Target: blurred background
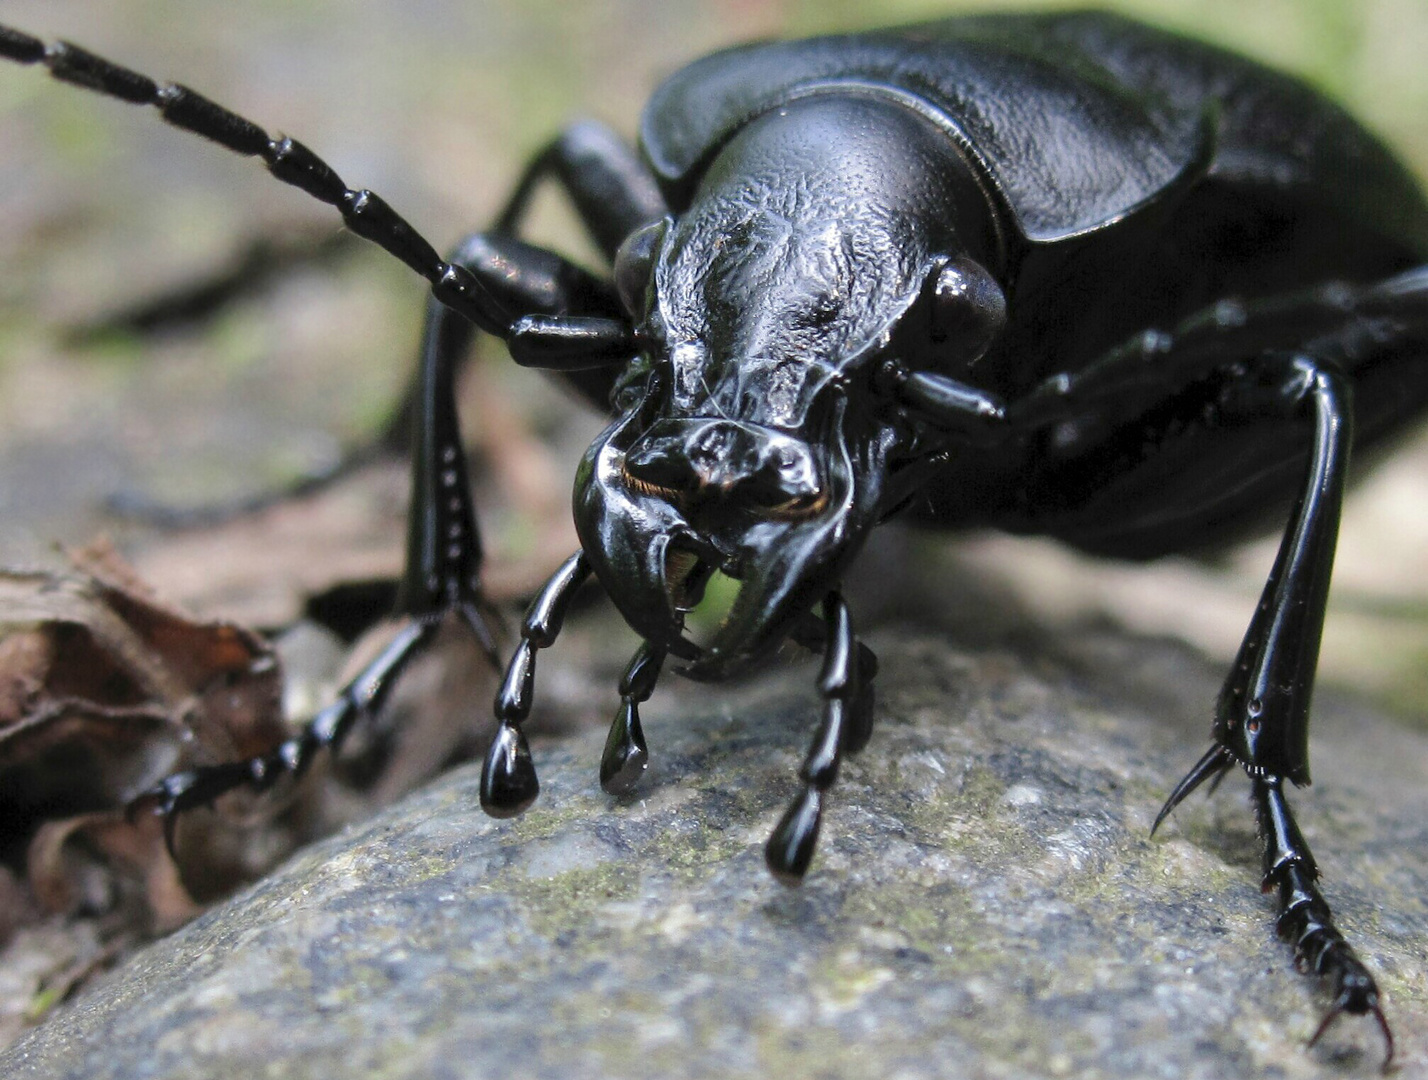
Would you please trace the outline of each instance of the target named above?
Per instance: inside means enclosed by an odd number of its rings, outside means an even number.
[[[187,507],[250,495],[328,468],[380,431],[398,401],[417,339],[425,290],[403,266],[342,235],[330,210],[268,178],[258,166],[167,128],[149,113],[60,86],[39,72],[0,64],[0,565],[55,562],[53,547],[111,534],[161,591],[207,614],[230,614],[264,627],[291,619],[296,598],[335,580],[396,572],[405,495],[399,465],[302,512],[238,533],[168,535],[106,511],[116,496]],[[807,34],[1029,4],[940,0],[617,0],[605,3],[481,0],[8,0],[2,18],[40,37],[66,37],[142,72],[186,83],[267,127],[299,137],[332,163],[351,186],[376,189],[442,249],[493,215],[529,155],[573,116],[596,116],[631,134],[644,97],[661,77],[699,54],[743,39]],[[1418,0],[1123,0],[1105,5],[1226,44],[1299,73],[1343,101],[1428,177],[1428,5]],[[1361,487],[1348,511],[1324,663],[1327,678],[1367,690],[1415,720],[1428,714],[1428,458],[1419,441]],[[1107,616],[1142,631],[1180,634],[1219,655],[1232,655],[1273,553],[1269,544],[1234,553],[1215,566],[1179,561],[1134,571],[1085,563],[1049,545],[977,537],[954,548],[922,537],[897,541],[915,551],[920,575],[964,572],[1001,580],[1036,617],[1055,622]],[[575,456],[599,423],[533,374],[499,362],[477,365],[466,397],[472,438],[493,484],[481,504],[499,591],[518,596],[571,545],[566,505]],[[143,325],[150,303],[260,265],[248,288],[201,317]],[[556,198],[543,201],[535,235],[567,252],[589,253]]]

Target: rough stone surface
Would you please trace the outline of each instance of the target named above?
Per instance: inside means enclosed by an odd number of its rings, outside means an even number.
[[[845,766],[810,879],[797,891],[774,884],[762,868],[761,844],[794,789],[793,774],[816,719],[812,665],[797,664],[735,689],[662,688],[644,714],[655,763],[636,798],[617,804],[597,790],[600,732],[535,744],[544,787],[537,806],[515,822],[490,821],[477,809],[477,772],[459,770],[376,818],[304,853],[275,875],[147,951],[0,1057],[0,1074],[10,1078],[624,1077],[1172,1077],[1377,1075],[1383,1047],[1370,1022],[1343,1019],[1315,1050],[1304,1046],[1327,1002],[1272,934],[1272,903],[1256,891],[1259,854],[1241,779],[1231,778],[1211,801],[1195,798],[1156,839],[1146,835],[1163,795],[1204,746],[1217,672],[1183,647],[1092,632],[1046,640],[961,643],[931,632],[900,631],[871,636],[882,659],[878,729],[868,750]],[[1428,1075],[1428,866],[1428,740],[1322,691],[1317,706],[1315,787],[1294,799],[1342,924],[1379,975],[1399,1041],[1400,1077]]]

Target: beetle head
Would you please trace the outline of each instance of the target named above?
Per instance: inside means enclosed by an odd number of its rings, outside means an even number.
[[[741,583],[731,611],[690,672],[713,676],[767,652],[836,582],[884,511],[888,463],[909,434],[871,393],[872,367],[902,340],[905,321],[918,342],[950,341],[961,354],[980,352],[1000,322],[985,317],[995,285],[976,262],[956,257],[973,245],[961,234],[986,230],[984,200],[949,137],[906,108],[873,98],[831,94],[794,102],[746,125],[712,160],[687,212],[634,233],[616,259],[616,285],[639,328],[643,350],[615,390],[619,417],[591,446],[576,480],[575,517],[585,551],[627,621],[644,636],[692,659],[696,650],[681,637],[682,617],[716,569]]]

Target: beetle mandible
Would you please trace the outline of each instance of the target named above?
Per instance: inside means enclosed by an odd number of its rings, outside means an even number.
[[[406,568],[397,608],[406,629],[299,734],[265,757],[176,774],[141,798],[167,819],[242,785],[260,789],[340,744],[449,615],[463,620],[494,659],[478,582],[481,552],[453,401],[453,372],[477,328],[503,338],[517,363],[559,372],[613,416],[578,466],[573,503],[581,546],[532,602],[495,704],[499,725],[482,773],[482,806],[497,817],[520,813],[538,796],[538,782],[521,724],[530,711],[537,651],[553,643],[574,591],[593,574],[644,642],[626,670],[599,775],[607,792],[631,791],[649,760],[638,713],[669,656],[696,680],[732,677],[789,638],[823,651],[823,719],[800,772],[803,787],[765,847],[770,870],[787,883],[805,875],[840,761],[869,741],[876,659],[857,637],[838,583],[872,527],[901,509],[937,527],[986,526],[1059,538],[1093,554],[1140,559],[1226,541],[1265,524],[1265,508],[1288,507],[1280,551],[1216,708],[1210,748],[1168,798],[1156,824],[1197,787],[1238,765],[1247,773],[1264,847],[1265,887],[1278,893],[1279,929],[1304,967],[1328,979],[1334,1000],[1314,1039],[1342,1012],[1373,1015],[1394,1050],[1374,979],[1335,927],[1283,786],[1309,782],[1308,715],[1349,454],[1399,431],[1428,405],[1428,204],[1411,176],[1376,139],[1307,85],[1215,48],[1107,14],[963,17],[893,30],[733,48],[688,65],[659,87],[642,117],[639,152],[593,122],[569,127],[532,161],[493,227],[461,242],[447,260],[372,191],[351,189],[315,154],[177,85],[162,85],[76,47],[0,27],[0,55],[96,92],[157,108],[167,122],[264,162],[274,176],[335,207],[349,227],[421,273],[433,289],[420,363]],[[613,269],[608,281],[516,236],[534,189],[549,179],[562,187]],[[736,601],[712,640],[696,645],[682,623],[715,572],[738,581]]]

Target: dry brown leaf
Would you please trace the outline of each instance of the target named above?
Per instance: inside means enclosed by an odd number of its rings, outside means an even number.
[[[287,625],[300,616],[307,598],[348,580],[395,579],[401,571],[404,532],[402,518],[406,498],[407,466],[400,461],[381,461],[317,493],[280,501],[258,512],[236,516],[211,526],[186,530],[147,547],[136,563],[147,580],[162,582],[166,595],[180,600],[187,609],[217,614],[250,626],[274,627]]]
[[[28,851],[27,874],[35,899],[47,912],[69,914],[108,910],[127,901],[134,909],[125,921],[139,924],[146,932],[161,933],[178,927],[202,910],[181,882],[176,865],[165,855],[161,822],[151,816],[132,821],[119,811],[106,811],[45,823],[37,831]],[[117,868],[120,880],[139,883],[141,891],[129,897],[111,895]]]
[[[27,882],[37,907],[52,912],[135,910],[124,922],[146,931],[169,928],[192,916],[198,907],[164,852],[159,822],[148,815],[128,822],[121,811],[126,802],[173,770],[265,753],[287,735],[280,708],[281,673],[271,646],[258,635],[228,622],[200,622],[160,600],[106,542],[70,554],[75,573],[0,572],[0,680],[0,787],[7,809],[0,832],[6,852],[28,845]],[[201,849],[190,872],[200,882],[244,876],[247,866],[235,870],[222,844],[217,864]],[[0,928],[19,925],[35,915],[0,896]]]

